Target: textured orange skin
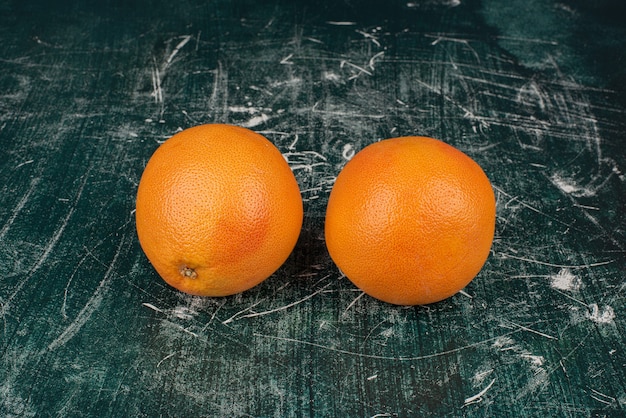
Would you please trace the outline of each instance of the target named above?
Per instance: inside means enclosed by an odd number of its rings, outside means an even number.
[[[230,125],[210,124],[197,126],[178,133],[169,139],[157,149],[147,164],[138,187],[136,206],[136,226],[141,247],[160,276],[173,287],[189,294],[204,296],[227,296],[247,290],[265,280],[283,264],[293,250],[300,232],[303,216],[302,200],[297,182],[288,164],[278,149],[264,137],[250,130]]]
[[[330,195],[326,213],[325,236],[327,247],[334,262],[353,283],[370,296],[392,304],[405,305],[420,305],[433,303],[450,297],[466,286],[481,270],[488,256],[493,240],[495,225],[495,197],[489,180],[479,165],[464,153],[446,143],[427,137],[403,137],[380,141],[364,148],[348,162],[338,176]]]

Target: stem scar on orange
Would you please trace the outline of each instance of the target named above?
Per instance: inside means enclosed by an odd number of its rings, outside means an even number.
[[[489,254],[494,235],[496,208],[494,193],[489,180],[479,165],[463,152],[441,141],[425,137],[402,137],[385,140],[369,145],[356,154],[339,173],[329,197],[325,225],[325,239],[330,256],[342,272],[361,290],[373,297],[389,303],[401,305],[420,305],[434,303],[450,297],[466,286],[481,270]]]
[[[245,128],[222,124],[206,124],[187,129],[176,134],[162,144],[148,161],[139,184],[136,201],[136,227],[140,244],[147,257],[161,277],[174,288],[190,294],[204,296],[227,296],[250,289],[272,275],[286,260],[292,251],[299,236],[303,218],[303,205],[298,184],[285,158],[271,142],[259,134]]]

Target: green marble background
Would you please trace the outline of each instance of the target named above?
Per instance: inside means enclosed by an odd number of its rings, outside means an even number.
[[[626,194],[625,6],[619,1],[482,0],[364,1],[245,0],[225,1],[0,1],[0,415],[10,417],[68,416],[127,417],[546,417],[618,417],[626,415],[626,338],[625,334]],[[363,296],[332,264],[323,242],[323,220],[328,194],[339,171],[354,152],[381,138],[415,134],[437,137],[459,148],[479,162],[492,181],[497,197],[497,228],[492,252],[482,272],[463,292],[443,302],[423,307],[397,307]],[[134,197],[143,167],[158,144],[181,129],[207,122],[229,122],[262,132],[285,154],[299,182],[306,209],[300,241],[287,263],[266,282],[243,294],[225,298],[201,298],[184,295],[162,283],[139,248],[134,227]]]

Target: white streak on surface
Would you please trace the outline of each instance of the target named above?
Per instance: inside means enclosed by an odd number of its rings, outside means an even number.
[[[285,65],[292,65],[295,64],[291,61],[290,60],[293,56],[294,54],[292,53],[290,54],[282,59],[281,58],[280,64]]]
[[[263,110],[263,109],[256,107],[236,106],[229,106],[228,109],[230,112],[239,113],[247,113],[252,114],[257,113]]]
[[[352,26],[356,25],[356,22],[348,21],[327,21],[326,23],[330,25],[339,26]]]
[[[582,188],[570,179],[564,178],[557,174],[554,174],[551,178],[551,180],[555,186],[556,186],[566,194],[573,194],[577,195],[581,192]]]
[[[261,114],[261,115],[253,117],[247,121],[244,122],[239,125],[246,128],[250,128],[255,127],[264,123],[268,121],[269,117],[265,114]]]
[[[23,209],[26,203],[39,183],[39,178],[34,178],[31,182],[29,188],[20,200],[13,210],[12,214],[7,221],[0,230],[0,241],[2,240],[10,227],[14,223],[16,218]]]
[[[117,247],[115,255],[111,261],[110,265],[95,291],[70,325],[66,327],[64,331],[48,346],[48,350],[52,351],[62,346],[74,337],[91,317],[94,312],[99,308],[109,285],[113,271],[121,252],[122,246],[126,240],[122,237]]]
[[[594,322],[602,324],[612,323],[615,318],[615,314],[612,307],[607,305],[601,309],[598,305],[594,303],[589,305],[590,312],[587,317]]]
[[[496,379],[494,378],[485,388],[475,395],[472,396],[465,399],[464,403],[464,407],[465,406],[481,401],[483,396],[490,390],[494,383],[495,383]]]
[[[163,312],[162,310],[153,305],[149,303],[142,303],[142,305],[148,307],[148,308],[153,310],[157,312]]]
[[[46,245],[41,255],[37,261],[29,271],[27,277],[21,281],[10,296],[6,300],[0,309],[0,315],[5,316],[10,307],[10,304],[15,297],[45,262],[50,255],[63,234],[75,210],[77,202],[80,200],[82,194],[88,177],[88,172],[84,177],[79,187],[74,200],[74,203],[51,238]],[[25,204],[31,192],[30,189],[20,203]],[[35,180],[31,184],[31,189],[35,188],[37,184]],[[23,208],[19,208],[20,212]]]
[[[544,365],[545,359],[543,356],[538,355],[526,354],[527,353],[519,355],[523,358],[527,359],[532,365],[536,367],[540,367]]]
[[[167,68],[171,63],[173,59],[182,48],[190,41],[192,35],[188,35],[183,37],[182,41],[179,42],[165,62],[165,68]]]
[[[288,309],[301,303],[311,298],[320,293],[325,289],[330,286],[330,282],[316,291],[299,300],[296,301],[278,308],[260,312],[256,312],[238,316],[239,315],[235,315],[224,321],[223,320],[223,324],[227,324],[235,320],[246,318],[251,318],[271,314],[280,311]]]
[[[566,268],[562,268],[557,274],[550,276],[551,282],[551,287],[555,289],[566,291],[577,291],[580,287],[580,281],[578,277],[571,273],[570,269]]]

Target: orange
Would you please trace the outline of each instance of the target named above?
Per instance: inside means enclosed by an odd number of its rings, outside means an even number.
[[[488,256],[493,239],[495,226],[495,197],[489,180],[479,165],[463,152],[439,140],[423,137],[402,137],[382,141],[369,145],[356,154],[339,173],[330,194],[326,213],[325,238],[330,256],[342,272],[361,290],[373,297],[389,303],[401,305],[420,305],[434,303],[450,297],[466,286],[481,270]]]
[[[227,296],[247,290],[268,278],[286,261],[298,239],[303,218],[303,206],[298,184],[287,162],[279,150],[266,138],[248,129],[225,124],[210,124],[198,126],[179,132],[163,143],[150,158],[140,180],[136,203],[136,227],[141,246],[147,257],[161,277],[174,288],[190,294],[204,296]]]

